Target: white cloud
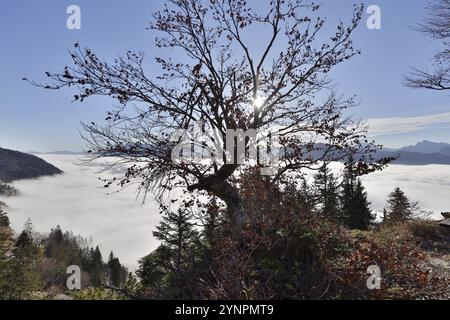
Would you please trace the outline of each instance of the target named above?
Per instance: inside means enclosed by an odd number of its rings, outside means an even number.
[[[399,117],[371,119],[367,120],[367,124],[369,127],[369,136],[376,136],[385,135],[414,132],[425,129],[433,125],[440,124],[450,124],[450,112],[446,113],[442,113],[422,116],[414,117]]]
[[[383,209],[386,205],[386,201],[388,196],[396,187],[400,187],[412,201],[418,201],[421,208],[431,213],[430,219],[442,219],[440,213],[450,211],[450,197],[447,196],[450,192],[450,165],[422,165],[418,166],[406,165],[391,165],[385,169],[362,177],[362,182],[366,189],[371,206],[375,213],[381,215]],[[342,164],[333,163],[330,168],[336,173],[343,169]]]
[[[102,184],[97,177],[111,175],[111,170],[98,174],[102,161],[89,166],[78,166],[73,164],[80,156],[60,155],[42,155],[43,158],[65,171],[64,175],[33,180],[19,181],[13,184],[23,193],[18,197],[4,199],[9,205],[8,212],[13,228],[20,232],[26,219],[30,216],[37,231],[46,232],[59,224],[63,230],[70,230],[87,238],[92,236],[95,244],[99,244],[105,257],[111,249],[127,266],[136,267],[137,261],[155,249],[159,244],[151,235],[160,219],[158,206],[149,196],[147,204],[142,207],[132,188],[108,196]],[[441,165],[413,166],[391,165],[386,170],[369,175],[363,178],[373,209],[379,213],[385,204],[388,193],[398,186],[405,190],[412,200],[419,201],[423,208],[435,212],[435,217],[439,217],[439,211],[450,211],[450,166]],[[337,171],[342,165],[336,164]]]
[[[450,165],[429,165],[419,166],[397,165],[390,165],[387,169],[363,177],[362,181],[367,190],[369,199],[372,203],[372,208],[380,213],[385,205],[388,194],[396,187],[400,187],[412,201],[418,201],[421,208],[434,214],[429,218],[442,219],[440,212],[446,212],[450,210],[450,199],[448,195],[450,192]]]
[[[65,231],[70,230],[86,238],[93,237],[94,245],[99,245],[105,259],[111,250],[128,266],[134,269],[138,260],[148,254],[158,246],[158,241],[153,238],[152,233],[160,219],[159,208],[149,195],[146,205],[141,205],[140,199],[136,199],[135,188],[131,187],[118,193],[106,194],[115,190],[105,189],[98,177],[111,177],[113,173],[110,169],[100,173],[103,161],[86,165],[74,165],[79,162],[80,156],[66,155],[39,155],[64,171],[63,175],[32,180],[17,181],[13,184],[21,191],[21,196],[4,199],[8,206],[8,214],[13,228],[16,232],[20,232],[26,219],[31,218],[35,229],[40,232],[47,232],[58,224]]]

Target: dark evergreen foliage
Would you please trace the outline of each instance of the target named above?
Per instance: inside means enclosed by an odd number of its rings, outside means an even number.
[[[344,180],[341,188],[340,201],[341,218],[345,225],[351,229],[367,230],[374,221],[376,217],[372,212],[370,208],[370,203],[367,198],[367,194],[361,181],[357,176],[355,172],[354,165],[355,165],[352,157],[350,157],[347,162],[345,167]]]
[[[412,203],[406,195],[401,189],[397,187],[390,193],[388,197],[385,215],[385,221],[392,221],[397,222],[406,220],[412,218],[417,210],[417,203]]]
[[[323,165],[315,176],[314,186],[315,184],[317,202],[319,205],[319,210],[322,215],[329,217],[333,219],[340,220],[339,204],[338,193],[338,185],[336,179],[330,169],[325,165]]]

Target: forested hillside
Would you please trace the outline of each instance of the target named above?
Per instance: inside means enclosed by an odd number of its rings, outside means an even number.
[[[104,260],[98,246],[94,247],[85,239],[70,232],[63,232],[59,226],[53,229],[47,234],[40,234],[34,231],[31,221],[26,222],[23,231],[16,237],[9,226],[9,220],[4,208],[0,204],[0,300],[7,299],[60,299],[87,298],[83,296],[77,296],[78,292],[69,290],[67,286],[68,272],[68,267],[74,265],[79,267],[81,271],[81,287],[90,290],[104,290],[107,285],[113,288],[123,287],[127,279],[128,271],[120,262],[118,258],[111,252],[106,263]],[[112,297],[113,293],[108,296]]]
[[[60,174],[63,172],[54,166],[48,163],[42,159],[33,155],[11,150],[0,148],[0,181],[9,182],[16,180],[37,178],[42,176]]]

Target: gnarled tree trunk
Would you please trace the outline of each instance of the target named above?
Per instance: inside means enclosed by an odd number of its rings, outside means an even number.
[[[205,179],[199,183],[188,188],[191,191],[196,190],[204,190],[210,192],[226,203],[227,212],[231,227],[231,234],[237,239],[239,239],[244,224],[247,218],[245,212],[242,199],[237,188],[227,181],[227,178],[236,170],[237,166],[235,165],[224,165],[219,171],[218,173]]]
[[[213,193],[222,200],[224,201],[227,207],[227,212],[231,225],[231,231],[234,237],[239,238],[243,226],[247,218],[244,209],[241,197],[237,189],[228,182],[225,181],[218,186],[214,186],[215,191],[214,189]]]

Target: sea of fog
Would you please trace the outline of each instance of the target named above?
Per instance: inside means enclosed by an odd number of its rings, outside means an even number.
[[[98,177],[111,177],[115,172],[101,170],[103,162],[83,163],[80,156],[72,155],[39,155],[44,159],[64,171],[63,175],[32,180],[17,181],[13,184],[22,194],[18,197],[3,199],[9,206],[8,211],[13,229],[19,232],[27,218],[31,218],[35,229],[40,232],[47,232],[53,227],[60,225],[63,230],[70,230],[87,238],[92,237],[94,244],[98,244],[105,257],[111,249],[129,268],[135,269],[138,260],[156,248],[158,243],[152,236],[152,232],[159,220],[158,207],[151,194],[144,205],[136,195],[136,189],[131,187],[120,192],[108,194],[111,190],[105,189]],[[382,211],[387,195],[397,186],[401,187],[412,200],[420,202],[421,207],[434,212],[434,217],[438,218],[441,211],[450,211],[450,166],[442,165],[412,166],[392,165],[383,171],[372,174],[363,178],[373,209],[377,212]]]
[[[121,262],[131,269],[136,269],[137,261],[156,248],[158,244],[151,234],[159,221],[158,206],[150,194],[144,205],[141,198],[136,198],[136,187],[130,187],[118,192],[114,192],[117,188],[104,188],[105,183],[98,179],[114,176],[114,170],[104,170],[104,161],[86,163],[80,155],[37,155],[65,172],[65,174],[31,180],[23,180],[12,183],[21,192],[20,196],[3,199],[7,204],[12,228],[17,232],[22,230],[24,222],[30,217],[37,232],[47,232],[55,226],[60,225],[63,231],[71,231],[88,239],[92,237],[94,245],[99,245],[105,259],[111,250],[120,258]]]

